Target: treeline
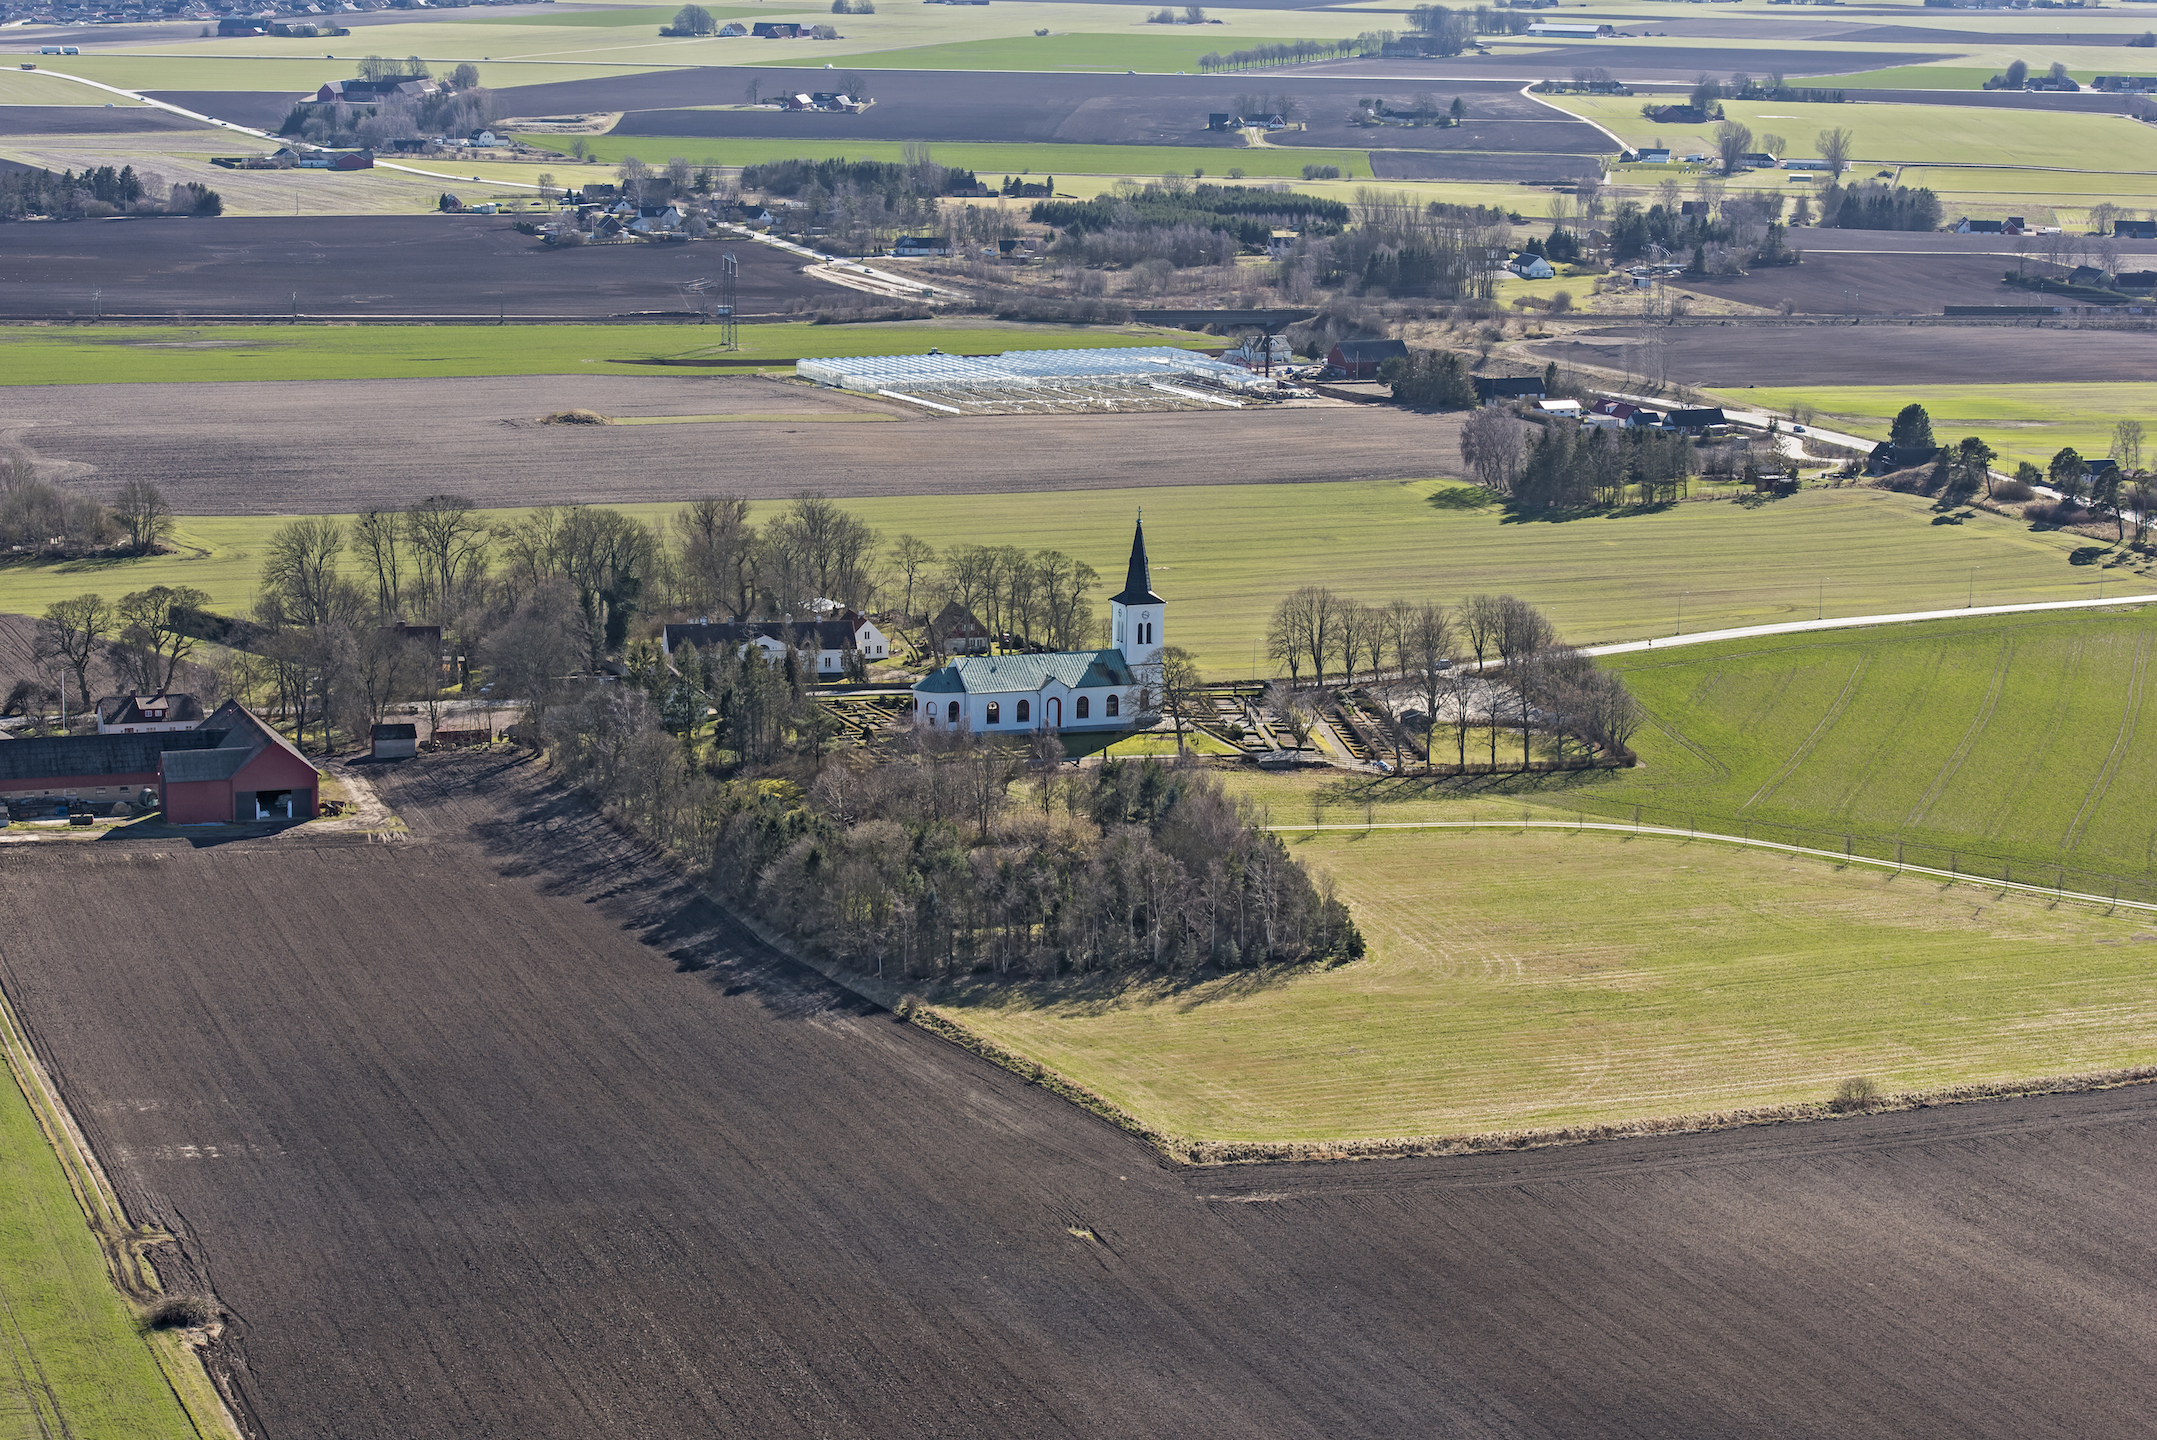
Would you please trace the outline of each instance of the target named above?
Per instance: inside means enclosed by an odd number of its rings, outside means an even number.
[[[70,169],[56,176],[48,170],[14,169],[0,172],[0,219],[51,218],[99,218],[118,214],[216,216],[222,213],[222,198],[216,191],[187,181],[168,186],[153,172],[136,172],[132,166],[102,166],[77,174]]]
[[[1926,188],[1905,188],[1872,179],[1845,187],[1832,184],[1818,196],[1820,225],[1853,230],[1931,231],[1939,228],[1944,214],[1936,193]]]
[[[1219,231],[1244,250],[1263,252],[1275,228],[1293,228],[1313,236],[1336,235],[1346,227],[1351,213],[1343,202],[1285,191],[1257,190],[1199,184],[1191,187],[1148,186],[1130,193],[1109,195],[1090,201],[1053,200],[1037,202],[1030,211],[1030,221],[1063,230],[1075,249],[1085,249],[1087,238],[1124,231],[1142,239],[1152,232]]]
[[[930,196],[977,189],[980,183],[972,170],[934,165],[932,174],[923,164],[839,159],[792,159],[743,167],[740,182],[743,189],[793,198],[812,188],[832,193],[849,186],[894,198],[906,195]]]
[[[1613,429],[1530,424],[1500,408],[1485,408],[1470,416],[1462,428],[1458,446],[1464,466],[1475,483],[1527,510],[1563,510],[1622,504],[1630,487],[1644,504],[1678,499],[1698,465],[1693,442],[1683,434],[1643,428]]]
[[[1458,353],[1411,348],[1406,356],[1389,358],[1381,364],[1378,379],[1388,384],[1395,399],[1418,409],[1456,410],[1473,408],[1479,403],[1472,378]]]
[[[170,510],[156,486],[141,481],[127,482],[112,506],[40,479],[29,462],[17,456],[0,473],[0,548],[12,559],[82,558],[105,553],[149,554],[161,547],[173,527]]]
[[[1329,40],[1302,39],[1268,43],[1224,53],[1210,51],[1198,60],[1203,72],[1310,63],[1346,58],[1409,56],[1453,56],[1464,52],[1479,34],[1522,35],[1534,22],[1531,16],[1483,5],[1457,10],[1441,5],[1421,4],[1408,12],[1412,29],[1406,33],[1383,29],[1363,32],[1352,38]]]
[[[718,781],[695,766],[640,689],[612,687],[548,712],[544,741],[563,776],[707,877],[722,895],[813,950],[858,970],[906,980],[972,974],[1043,978],[1062,973],[1161,973],[1360,956],[1364,944],[1344,906],[1318,885],[1263,826],[1263,815],[1229,801],[1213,776],[1149,759],[1074,770],[1053,736],[1041,736],[1028,756],[962,735],[923,735],[906,755],[880,760],[851,754],[803,764],[790,776]]]
[[[51,603],[34,626],[29,658],[43,681],[20,679],[12,686],[0,713],[19,714],[64,702],[71,715],[85,715],[96,698],[91,691],[91,668],[103,660],[119,686],[146,694],[168,690],[198,643],[183,619],[206,603],[207,595],[190,587],[156,586],[126,595],[114,605],[94,591]]]
[[[1300,741],[1310,723],[1301,706],[1306,665],[1314,691],[1326,693],[1330,677],[1344,690],[1362,683],[1362,699],[1380,710],[1397,739],[1403,728],[1425,733],[1423,760],[1430,765],[1441,716],[1449,715],[1455,732],[1459,765],[1466,766],[1467,735],[1480,722],[1489,729],[1489,763],[1495,770],[1500,726],[1520,730],[1523,769],[1532,765],[1532,737],[1538,725],[1562,747],[1568,735],[1612,760],[1624,760],[1640,723],[1639,706],[1616,674],[1598,669],[1591,659],[1561,640],[1555,627],[1537,608],[1511,595],[1477,594],[1457,606],[1402,599],[1383,606],[1365,604],[1322,587],[1303,587],[1283,599],[1273,613],[1266,634],[1267,655],[1289,675],[1269,693],[1268,704]]]

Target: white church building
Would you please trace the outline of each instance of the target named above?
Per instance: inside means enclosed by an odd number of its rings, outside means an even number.
[[[1124,589],[1110,599],[1113,648],[1086,651],[962,657],[933,672],[912,688],[912,705],[917,723],[941,729],[966,729],[975,733],[1125,729],[1156,712],[1165,602],[1152,591],[1141,516],[1137,524]]]

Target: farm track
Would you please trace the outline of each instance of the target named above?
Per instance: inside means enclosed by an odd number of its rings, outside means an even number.
[[[454,485],[483,507],[668,501],[727,491],[755,498],[789,498],[809,484],[836,499],[889,495],[1058,491],[1137,486],[1389,479],[1433,474],[1460,421],[1393,410],[1269,407],[1258,412],[932,418],[881,424],[807,424],[837,415],[901,415],[897,404],[759,378],[615,375],[489,378],[148,384],[100,386],[94,425],[75,386],[0,388],[0,443],[22,446],[48,477],[108,499],[131,479],[154,480],[177,513],[193,515],[332,514],[407,504],[444,489],[444,456],[454,457]],[[620,418],[743,414],[756,418],[702,423],[601,426],[540,425],[540,415],[580,407]],[[233,426],[230,415],[273,413],[306,419]]]
[[[862,1435],[2131,1436],[2154,1408],[2156,1246],[2141,1218],[2157,1172],[2157,1090],[2137,1089],[1463,1159],[1174,1171],[1122,1134],[841,992],[769,951],[548,782],[536,763],[478,754],[429,757],[377,779],[417,837],[404,847],[318,845],[302,829],[270,841],[113,843],[12,853],[0,899],[0,950],[13,1000],[134,1214],[183,1236],[161,1268],[211,1283],[235,1320],[217,1357],[266,1436]],[[215,944],[84,945],[79,916],[121,933],[216,936]]]

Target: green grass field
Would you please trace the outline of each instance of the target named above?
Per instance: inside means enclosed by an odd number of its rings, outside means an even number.
[[[1347,1139],[1473,1133],[1826,1100],[1843,1077],[1867,1075],[1888,1092],[2147,1064],[2157,1053],[2157,1007],[2149,987],[2148,922],[1853,868],[1673,840],[1489,830],[1349,833],[1291,837],[1293,852],[1333,877],[1372,947],[1368,959],[1337,970],[1230,976],[1192,985],[981,987],[937,1003],[993,1038],[1062,1072],[1168,1132],[1217,1140]]]
[[[2157,130],[2117,115],[2019,110],[1955,109],[1919,104],[1840,105],[1726,101],[1727,114],[1760,134],[1777,133],[1789,139],[1788,155],[1817,156],[1816,134],[1836,126],[1853,131],[1855,164],[1861,167],[1895,164],[1952,163],[1995,166],[2028,165],[2040,170],[2157,171]],[[1633,145],[1653,143],[1688,152],[1714,153],[1713,125],[1658,124],[1642,117],[1640,99],[1556,96],[1551,99],[1567,110],[1606,125]],[[2043,186],[2045,177],[2032,175],[2030,185]]]
[[[2132,611],[1986,618],[1708,646],[1611,658],[1654,720],[1634,742],[1646,766],[1580,787],[1565,803],[1621,816],[1635,803],[1660,824],[1697,814],[1701,826],[1779,838],[1778,825],[1854,835],[1869,854],[1889,854],[1904,841],[1911,863],[1932,864],[1946,851],[1966,852],[1956,863],[1976,867],[1978,854],[2021,864],[2030,883],[2053,883],[2055,864],[2157,885],[2157,813],[2147,803],[2157,776],[2157,695],[2148,673],[2157,642],[2157,607]]]
[[[233,326],[197,327],[0,326],[0,345],[9,356],[9,384],[53,384],[350,379],[543,374],[697,374],[643,363],[660,358],[721,358],[791,364],[795,358],[926,353],[932,346],[956,353],[1127,345],[1220,345],[1218,338],[1145,326],[1097,327],[923,321],[856,325],[775,324],[742,326],[740,350],[722,351],[710,326]]]
[[[1513,591],[1546,608],[1570,640],[1583,644],[1672,633],[1680,606],[1689,632],[1812,616],[1824,573],[1826,613],[1864,614],[1939,607],[1961,600],[1970,565],[1982,565],[1981,598],[2001,603],[2089,596],[2096,592],[2097,569],[2068,563],[2080,538],[2034,532],[1994,515],[1941,526],[1926,501],[1872,490],[1821,490],[1755,508],[1724,501],[1681,504],[1652,514],[1518,523],[1493,508],[1439,508],[1430,497],[1477,496],[1428,481],[1112,489],[1046,500],[1031,494],[892,497],[850,501],[848,507],[890,538],[900,533],[1065,550],[1094,566],[1104,578],[1097,609],[1127,557],[1132,513],[1144,505],[1156,588],[1170,599],[1170,633],[1214,676],[1249,676],[1264,667],[1258,646],[1273,606],[1299,584],[1322,584],[1369,601],[1428,597],[1450,602],[1477,591]],[[250,603],[273,517],[185,519],[177,537],[185,552],[141,560],[0,566],[0,612],[37,613],[54,600],[95,588],[109,598],[156,583],[194,585],[230,611]],[[673,504],[622,507],[650,521],[673,514]]]
[[[256,91],[289,92],[296,98],[332,78],[348,78],[353,72],[352,56],[380,51],[403,53],[378,31],[343,41],[250,39],[233,43],[249,46],[249,54],[220,54],[199,50],[188,53],[101,53],[65,58],[67,73],[136,91]],[[477,46],[458,47],[445,56],[430,46],[426,59],[454,64],[467,58],[480,65],[484,82],[491,87],[505,88],[599,78],[672,67],[680,62],[662,53],[645,56],[623,51],[620,61],[592,62],[572,59],[505,62]],[[324,60],[324,45],[350,46],[337,61]],[[293,47],[283,54],[269,47]]]
[[[133,1314],[112,1285],[103,1254],[12,1072],[0,1064],[0,1308],[0,1438],[34,1437],[195,1437],[197,1432],[176,1399]]]
[[[1210,177],[1225,177],[1232,166],[1256,177],[1298,178],[1307,164],[1334,164],[1346,175],[1370,176],[1369,156],[1364,151],[1255,148],[1049,144],[937,144],[932,153],[941,164],[971,169],[992,180],[1005,174],[1089,175],[1146,177],[1203,170]],[[799,140],[604,135],[587,139],[592,153],[605,165],[615,165],[632,155],[659,166],[677,155],[697,165],[744,165],[798,158],[901,161],[905,142],[832,140],[809,135]],[[565,154],[574,137],[522,134],[524,143]]]
[[[1895,414],[1908,403],[1925,405],[1937,435],[1950,444],[1969,434],[1977,434],[2002,455],[1994,468],[2012,471],[2015,462],[2027,459],[2043,467],[2062,446],[2072,446],[2088,458],[2110,455],[2113,426],[2122,419],[2147,417],[2157,402],[2157,382],[2045,383],[1890,387],[1880,386],[1763,388],[1724,392],[1726,397],[1787,412],[1794,405],[1810,406],[1823,424],[1870,437],[1886,439]]]
[[[2004,71],[2005,61],[1996,66],[1974,66],[1963,64],[1901,66],[1846,75],[1792,78],[1790,84],[1823,89],[1948,89],[1981,90],[1986,80]],[[2084,69],[2085,55],[2061,52],[2057,57],[2069,63],[2069,74],[2086,87],[2097,74],[2137,75],[2154,73],[2146,51],[2127,51],[2130,57],[2117,66],[2101,65]],[[2037,73],[2045,72],[2054,56],[2047,52],[2040,61],[2034,49],[2027,53],[2017,52]]]

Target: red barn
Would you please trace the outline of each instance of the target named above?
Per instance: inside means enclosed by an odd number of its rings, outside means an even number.
[[[161,756],[158,775],[161,811],[168,824],[227,823],[274,819],[313,819],[319,812],[316,768],[282,735],[234,701],[228,701],[204,721],[199,733],[216,732],[219,738],[208,748],[167,751]]]

